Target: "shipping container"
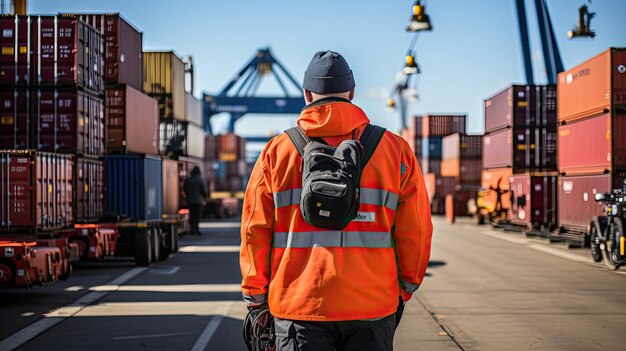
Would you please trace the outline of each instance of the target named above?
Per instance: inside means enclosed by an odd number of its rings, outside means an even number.
[[[158,106],[155,99],[128,85],[121,85],[108,88],[106,92],[107,132],[107,151],[111,153],[123,153],[158,154],[159,150],[158,146],[159,128]]]
[[[127,154],[127,155],[106,155],[106,212],[136,220],[144,220],[155,221],[161,219],[163,198],[162,189],[162,162],[160,157],[156,156]]]
[[[455,217],[462,216],[470,216],[469,208],[468,204],[471,200],[475,200],[477,191],[475,190],[464,190],[460,191],[455,191],[454,193],[446,195],[445,200],[445,210],[446,218],[449,223],[454,223]]]
[[[511,223],[531,229],[539,229],[552,230],[557,224],[557,177],[554,175],[540,175],[518,174],[512,176],[510,180],[510,190],[511,206],[509,210],[509,219]]]
[[[26,149],[33,145],[31,120],[29,118],[32,112],[33,104],[30,90],[20,90],[15,89],[7,91],[0,91],[0,136],[0,149]]]
[[[595,194],[609,192],[612,187],[612,176],[608,174],[601,175],[573,176],[558,177],[558,221],[560,226],[565,228],[570,231],[585,233],[587,225],[589,224],[594,216],[598,216],[602,214],[602,208],[600,204],[595,201]]]
[[[456,133],[466,133],[466,115],[464,114],[453,115],[443,114],[429,114],[421,116],[422,127],[421,130],[421,136],[426,137],[441,137]]]
[[[208,162],[215,162],[219,157],[219,136],[209,134],[205,134],[205,160]]]
[[[556,85],[513,85],[500,92],[484,101],[485,111],[485,131],[488,133],[510,127],[538,127],[547,126],[553,128],[556,123],[557,118],[556,111],[557,102]]]
[[[203,110],[202,101],[193,96],[191,93],[185,93],[186,103],[186,120],[199,126],[204,126],[203,119]]]
[[[102,99],[98,98],[79,90],[67,91],[52,89],[26,88],[0,92],[0,131],[2,135],[0,142],[1,148],[28,149],[37,149],[42,151],[72,153],[97,156],[104,154],[104,112]]]
[[[171,157],[184,156],[188,156],[203,159],[205,154],[205,133],[203,128],[192,123],[175,121],[170,121],[166,122],[160,122],[160,136],[159,147],[161,154]]]
[[[2,210],[0,216],[1,231],[11,231],[22,230],[32,232],[57,230],[74,224],[73,200],[74,196],[73,182],[74,170],[74,157],[70,155],[40,152],[32,150],[1,150],[0,155],[0,199]]]
[[[489,192],[481,199],[483,207],[491,209],[495,208],[497,201],[497,192],[494,190],[498,189],[503,192],[504,192],[501,197],[501,205],[503,209],[510,209],[511,197],[509,192],[510,188],[510,179],[513,173],[511,168],[501,168],[499,169],[495,169],[483,170],[481,174],[481,189]]]
[[[479,159],[482,157],[483,149],[483,135],[471,135],[456,133],[442,138],[442,160],[453,159]]]
[[[422,138],[422,152],[421,156],[425,158],[434,159],[442,159],[442,137],[430,137],[426,137]]]
[[[179,209],[180,194],[179,173],[179,160],[162,159],[163,196],[163,212],[166,214],[176,214]]]
[[[212,181],[211,176],[204,166],[203,160],[191,157],[178,157],[178,175],[179,201],[179,208],[189,208],[186,200],[186,196],[183,189],[184,182],[187,178],[191,176],[191,172],[194,167],[199,167],[200,170],[205,172],[202,175],[203,179],[205,179],[207,185],[206,186],[207,195],[209,195],[212,186],[210,182]]]
[[[613,112],[616,107],[626,107],[626,58],[626,48],[610,48],[598,55],[558,75],[558,121],[572,121],[576,119],[599,115],[605,113]]]
[[[219,136],[218,147],[218,159],[223,162],[232,162],[236,161],[245,160],[245,139],[237,135],[233,134],[225,134]]]
[[[425,184],[431,206],[431,214],[445,214],[445,197],[450,194],[454,194],[457,188],[458,183],[458,179],[454,177],[441,177],[433,173],[429,173],[424,176]]]
[[[126,20],[118,13],[110,14],[81,14],[76,16],[81,20],[92,26],[103,35],[105,46],[105,77],[107,83],[114,84],[125,84],[139,90],[143,90],[143,63],[142,40],[142,33]]]
[[[551,128],[515,128],[505,129],[486,134],[483,138],[483,168],[493,168],[512,167],[514,173],[518,173],[538,171],[557,171],[557,140],[556,125]]]
[[[99,160],[82,157],[76,157],[75,177],[76,185],[74,188],[75,198],[74,204],[76,209],[75,214],[77,223],[91,222],[97,221],[104,215],[104,189],[105,177],[104,162]]]
[[[144,52],[143,78],[144,80],[143,86],[144,92],[153,97],[157,100],[159,106],[160,118],[168,120],[174,119],[184,121],[186,117],[185,107],[186,103],[185,90],[185,66],[182,60],[172,51],[166,52]]]
[[[39,90],[32,91],[34,102],[32,120],[31,124],[36,144],[31,146],[43,151],[49,151],[87,155],[100,156],[105,153],[105,120],[103,100],[81,91]]]
[[[591,118],[577,120],[559,127],[558,142],[559,171],[568,175],[601,173],[610,171],[614,168],[626,168],[626,113],[620,113],[616,111],[611,114],[605,114]]]
[[[458,177],[460,184],[471,184],[480,185],[481,179],[482,161],[479,159],[445,159],[441,161],[441,175],[445,177]]]
[[[2,52],[0,56],[0,83],[7,86],[78,86],[100,94],[104,92],[104,44],[101,32],[72,16],[19,16],[4,16],[0,18],[0,29],[3,35],[0,39],[0,44]]]

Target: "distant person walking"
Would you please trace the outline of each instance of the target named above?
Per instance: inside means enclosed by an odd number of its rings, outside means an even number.
[[[241,289],[253,317],[268,307],[275,320],[276,351],[392,350],[394,333],[404,305],[418,289],[425,275],[430,255],[432,227],[429,201],[422,173],[415,156],[406,141],[394,134],[372,125],[363,110],[352,103],[355,85],[353,73],[343,56],[330,50],[315,53],[306,71],[303,86],[306,105],[297,121],[298,129],[292,129],[274,138],[265,146],[251,174],[245,195],[242,214],[240,264],[243,279]]]
[[[207,197],[203,177],[202,179],[200,168],[196,166],[192,169],[191,176],[184,180],[183,190],[185,194],[190,214],[190,235],[200,235],[199,224],[202,209]]]

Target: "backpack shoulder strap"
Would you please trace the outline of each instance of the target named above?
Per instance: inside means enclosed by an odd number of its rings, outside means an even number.
[[[360,138],[360,142],[363,146],[362,168],[364,168],[374,153],[376,149],[386,130],[387,129],[371,124],[367,124]]]
[[[285,132],[288,136],[297,150],[300,156],[304,156],[304,150],[306,146],[311,140],[305,135],[303,130],[298,126],[285,130]]]

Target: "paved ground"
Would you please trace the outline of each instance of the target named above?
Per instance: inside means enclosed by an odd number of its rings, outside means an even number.
[[[486,227],[476,227],[465,221],[451,226],[440,219],[435,219],[434,247],[428,275],[418,295],[409,303],[395,339],[395,350],[530,350],[621,350],[626,331],[626,275],[609,271],[590,262],[586,250],[568,251],[564,247],[551,245],[537,239],[527,239],[518,234],[498,232]],[[0,290],[0,351],[27,341],[18,350],[127,350],[150,349],[181,350],[245,350],[241,337],[241,323],[246,311],[240,300],[238,258],[239,233],[237,223],[204,223],[203,237],[186,237],[181,252],[169,260],[146,269],[135,268],[132,262],[123,261],[81,264],[69,281],[33,290]]]

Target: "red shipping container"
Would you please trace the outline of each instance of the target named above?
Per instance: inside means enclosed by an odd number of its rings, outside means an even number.
[[[73,188],[74,160],[72,155],[38,152],[31,150],[2,150],[0,154],[0,198],[1,206],[4,210],[0,215],[0,230],[5,231],[25,230],[30,231],[46,231],[68,227],[74,223],[73,202]]]
[[[502,208],[506,209],[510,208],[510,195],[508,192],[510,189],[510,179],[512,175],[512,168],[501,168],[499,169],[495,169],[483,170],[481,176],[481,188],[484,190],[490,190],[487,195],[482,198],[483,206],[487,208],[495,208],[497,200],[497,196],[496,191],[490,189],[499,189],[502,191],[507,191],[507,193],[503,194],[501,198],[501,202]]]
[[[31,94],[29,90],[14,90],[0,92],[0,148],[7,149],[24,149],[29,148],[32,144],[32,134],[31,129],[32,127],[28,118],[33,107]]]
[[[108,88],[106,93],[107,127],[107,151],[111,153],[142,153],[154,155],[158,153],[158,139],[159,117],[158,106],[156,100],[138,90],[126,85]]]
[[[0,58],[0,83],[10,86],[22,85],[67,86],[77,85],[101,94],[104,90],[104,43],[101,33],[85,23],[72,16],[5,16],[0,19],[0,29],[3,34],[0,43],[2,54]]]
[[[613,184],[613,178],[610,174],[602,175],[577,176],[559,177],[558,184],[558,221],[560,226],[567,230],[582,233],[586,233],[586,228],[594,216],[598,216],[602,214],[602,208],[595,200],[595,194],[609,192],[613,187],[622,186],[618,184]]]
[[[162,165],[163,167],[162,173],[163,187],[163,214],[176,214],[179,209],[180,194],[179,165],[179,161],[177,160],[163,159]]]
[[[76,157],[76,173],[75,177],[76,185],[74,188],[75,198],[75,206],[76,222],[81,223],[98,221],[104,213],[104,185],[105,181],[104,162],[99,160],[81,157]]]
[[[486,133],[492,132],[509,127],[534,127],[547,126],[553,128],[556,124],[556,105],[557,103],[556,86],[552,85],[543,86],[537,85],[513,85],[485,100],[484,104],[485,108],[485,129]]]
[[[542,128],[517,128],[505,129],[486,134],[483,139],[484,146],[483,151],[483,168],[489,169],[493,168],[512,167],[514,173],[520,173],[530,171],[557,171],[557,151],[556,147],[557,139],[556,126],[554,129]]]
[[[225,134],[219,136],[219,143],[218,147],[219,151],[219,160],[223,162],[229,162],[243,160],[245,159],[245,139],[237,135],[233,134]]]
[[[205,160],[209,162],[214,162],[218,159],[219,155],[219,145],[218,141],[219,137],[214,135],[208,134],[205,137]]]
[[[559,127],[558,147],[559,171],[569,175],[582,174],[597,174],[617,168],[626,168],[626,114],[614,114],[606,114],[589,119],[577,120],[572,123],[568,123]]]
[[[39,150],[99,156],[104,155],[105,151],[104,142],[104,108],[102,99],[92,96],[81,91],[37,90],[34,103],[32,123],[34,136],[37,145],[33,145]]]
[[[556,205],[557,189],[557,177],[546,175],[541,176],[525,174],[520,174],[511,176],[510,185],[511,190],[510,197],[512,201],[509,211],[509,220],[514,224],[522,226],[527,228],[540,229],[544,228],[549,230],[555,227],[557,223],[557,210]]]
[[[569,70],[558,74],[558,121],[571,121],[576,119],[599,115],[614,110],[615,106],[626,107],[626,48],[611,48]]]
[[[471,135],[457,133],[444,137],[442,140],[442,160],[451,159],[481,159],[483,152],[483,135]]]
[[[425,115],[421,116],[422,125],[421,132],[423,137],[436,136],[443,137],[455,133],[466,133],[466,115],[444,115],[432,114],[430,115]]]
[[[103,34],[105,46],[105,77],[107,82],[115,84],[127,84],[138,90],[142,90],[143,86],[143,66],[142,33],[117,13],[112,14],[83,14],[77,15],[79,19],[92,26]]]

